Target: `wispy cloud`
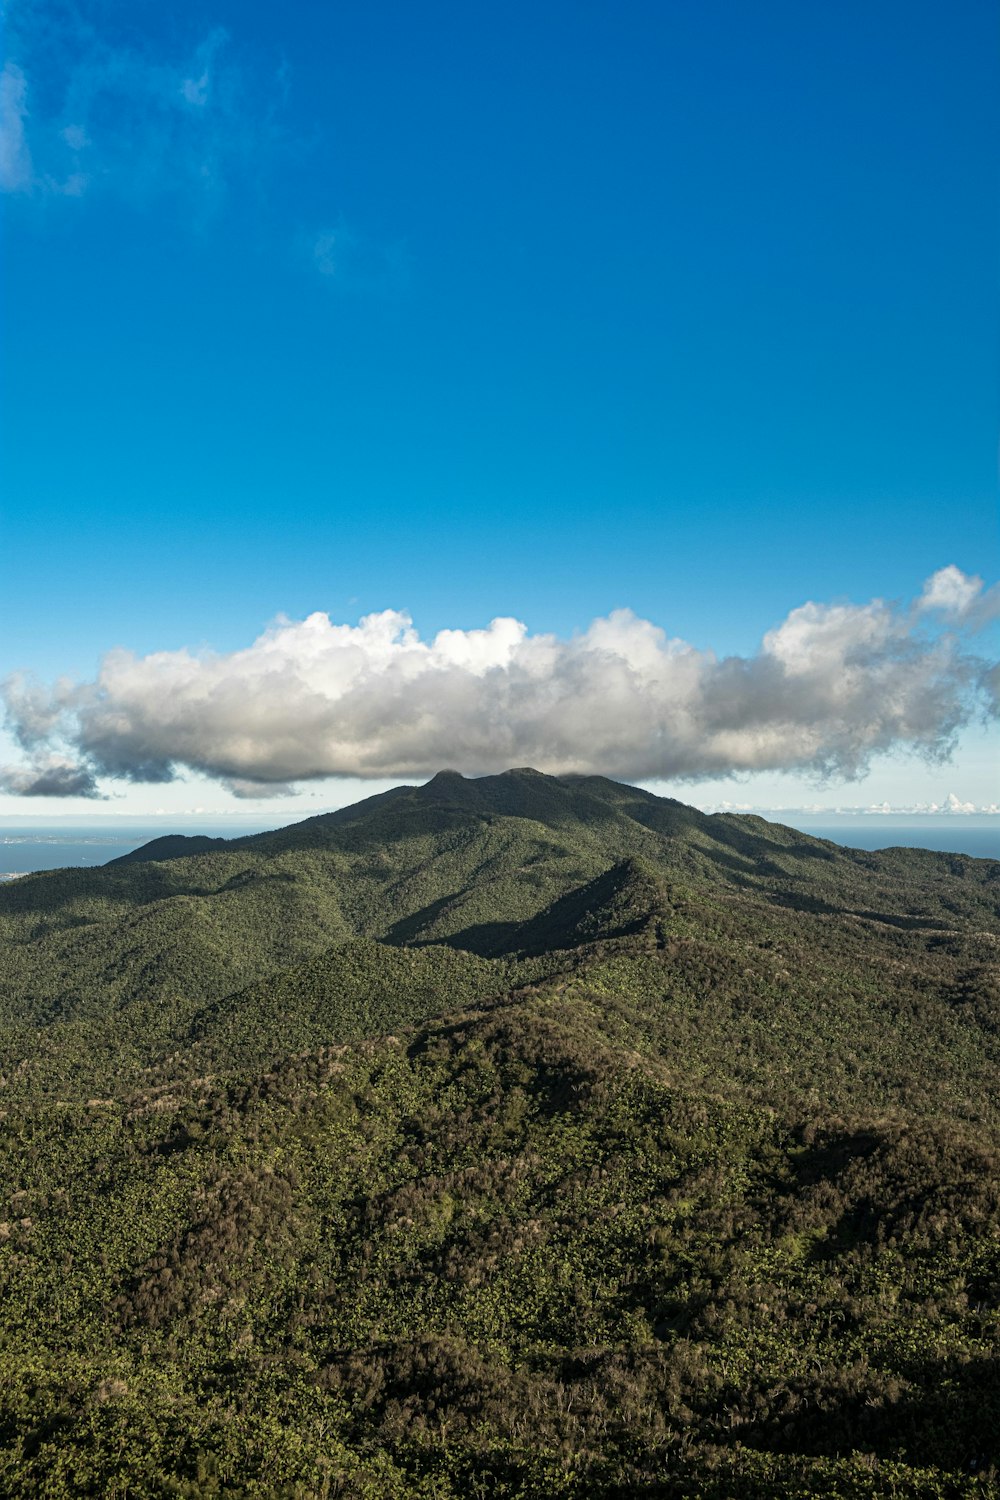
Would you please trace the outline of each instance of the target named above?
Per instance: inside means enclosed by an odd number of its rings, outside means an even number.
[[[8,62],[0,74],[0,190],[8,193],[29,191],[34,179],[34,169],[26,137],[27,103],[27,81],[22,71],[16,64]]]
[[[305,237],[303,241],[306,254],[314,269],[332,287],[345,290],[389,294],[404,290],[409,281],[409,257],[404,244],[380,245],[340,221],[335,228],[326,228]]]
[[[197,110],[203,110],[208,107],[211,97],[219,52],[228,40],[227,34],[222,28],[215,28],[196,50],[191,75],[182,77],[179,89],[180,96],[186,104]]]
[[[753,656],[718,658],[623,610],[602,618],[572,640],[534,634],[515,619],[498,619],[480,630],[444,630],[424,642],[406,615],[389,609],[348,626],[317,612],[300,622],[281,619],[249,647],[229,655],[109,652],[94,682],[60,681],[48,690],[17,676],[4,689],[9,725],[29,757],[61,757],[84,775],[163,783],[188,768],[217,778],[235,789],[327,777],[420,777],[449,765],[473,774],[527,763],[552,772],[597,772],[632,780],[703,777],[791,769],[821,777],[856,778],[879,753],[902,748],[933,760],[946,760],[959,730],[977,716],[998,714],[996,664],[972,652],[960,631],[934,624],[930,599],[943,597],[938,613],[948,614],[949,587],[937,573],[915,605],[805,603],[767,634]],[[6,786],[16,790],[21,771],[6,771]]]
[[[276,113],[283,101],[285,69],[276,67],[273,79],[254,76],[234,59],[230,37],[222,27],[209,30],[187,55],[168,56],[109,38],[83,19],[73,7],[54,4],[44,21],[32,6],[16,5],[10,39],[12,55],[0,79],[0,190],[43,197],[78,197],[100,190],[138,198],[177,192],[196,193],[203,202],[224,192],[240,175],[257,176],[263,156],[277,141]]]
[[[270,70],[249,62],[234,38],[222,27],[209,28],[193,46],[169,53],[151,30],[145,43],[91,23],[71,0],[53,0],[43,8],[22,0],[8,0],[8,60],[0,77],[0,192],[46,202],[109,195],[145,208],[169,199],[182,200],[187,222],[202,228],[243,190],[256,200],[265,193],[279,163],[290,154],[316,151],[320,138],[296,139],[288,128],[292,70],[286,58],[277,59]],[[277,239],[338,293],[392,295],[408,286],[410,261],[403,242],[379,242],[334,214],[333,219],[297,233],[292,224],[269,226]]]

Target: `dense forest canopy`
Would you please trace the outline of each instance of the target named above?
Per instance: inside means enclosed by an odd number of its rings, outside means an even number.
[[[0,1283],[3,1287],[0,1490],[9,1495],[348,1496],[979,1496],[998,1493],[1000,1410],[1000,863],[915,850],[852,851],[752,816],[712,815],[597,777],[549,777],[523,770],[470,781],[453,772],[272,833],[229,841],[163,839],[105,867],[28,876],[0,887]]]

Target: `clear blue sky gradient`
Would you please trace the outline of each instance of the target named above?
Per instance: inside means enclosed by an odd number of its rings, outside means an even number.
[[[997,11],[990,3],[717,3],[385,3],[85,3],[11,6],[6,49],[25,76],[35,172],[61,182],[77,160],[90,179],[80,197],[41,187],[6,197],[3,251],[2,669],[91,674],[106,648],[243,647],[279,612],[351,620],[385,606],[409,610],[423,633],[514,614],[535,630],[568,633],[621,605],[702,646],[741,651],[804,600],[912,595],[943,564],[997,578]],[[87,145],[74,154],[61,138],[98,55],[192,76],[201,46],[216,89],[202,134],[164,123],[151,91],[96,94]]]

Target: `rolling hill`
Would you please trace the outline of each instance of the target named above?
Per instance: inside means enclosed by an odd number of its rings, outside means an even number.
[[[997,1493],[1000,1303],[1000,864],[915,850],[855,852],[752,817],[710,815],[598,777],[549,777],[525,769],[471,781],[453,772],[269,834],[231,841],[161,840],[98,870],[49,872],[0,887],[0,1153],[8,1199],[0,1229],[4,1380],[0,1386],[0,1490],[10,1494],[380,1496],[985,1495]]]

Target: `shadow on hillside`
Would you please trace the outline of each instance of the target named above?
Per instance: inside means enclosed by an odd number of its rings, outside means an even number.
[[[510,941],[523,924],[516,921],[495,921],[472,925],[452,935],[439,940],[451,947],[470,952],[480,957],[495,957],[505,955],[510,949]]]
[[[267,872],[254,868],[238,872],[216,890],[205,892],[194,890],[182,894],[216,894],[243,889],[250,886],[260,886],[277,884],[292,885],[296,884],[296,877],[293,872],[285,870]]]
[[[859,1128],[830,1135],[798,1154],[793,1160],[793,1180],[797,1191],[837,1177],[854,1162],[871,1158],[887,1145],[886,1137],[873,1128]]]
[[[856,1389],[817,1389],[813,1382],[799,1389],[791,1381],[781,1410],[739,1429],[743,1444],[768,1451],[832,1457],[859,1450],[887,1459],[905,1453],[907,1462],[981,1474],[1000,1461],[1000,1361],[983,1355],[966,1363],[926,1361],[909,1371],[910,1387],[897,1397],[890,1378],[874,1368],[858,1372]]]
[[[461,892],[451,892],[393,924],[380,940],[391,946],[413,946],[443,941],[440,937],[425,936],[426,931],[460,898]]]
[[[865,909],[846,903],[838,904],[817,896],[794,890],[766,891],[762,893],[744,876],[738,883],[750,894],[762,894],[775,906],[812,915],[853,918],[859,921],[888,925],[904,931],[932,931],[946,934],[950,937],[955,931],[955,923],[923,913],[913,915]]]
[[[523,925],[517,921],[496,921],[473,924],[452,934],[441,934],[432,930],[438,919],[460,904],[464,892],[452,892],[392,925],[381,940],[388,945],[421,947],[440,945],[472,953],[479,957],[492,957],[506,952],[509,939]]]
[[[765,876],[786,882],[797,879],[768,857],[762,857],[759,850],[746,854],[720,849],[703,848],[699,846],[689,846],[689,854],[731,874],[737,884],[755,890],[754,877]]]

